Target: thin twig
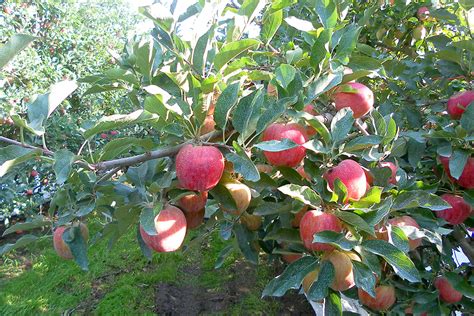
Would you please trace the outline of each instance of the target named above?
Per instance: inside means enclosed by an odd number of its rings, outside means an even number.
[[[453,233],[454,238],[458,241],[459,245],[464,253],[471,263],[473,266],[474,264],[474,248],[469,241],[465,238],[465,234],[458,228],[455,228],[454,232]]]
[[[354,124],[359,131],[366,136],[369,136],[370,135],[362,124],[361,124],[359,119],[356,119],[354,123]]]
[[[20,146],[25,148],[34,149],[38,149],[42,151],[45,155],[52,156],[54,155],[54,152],[53,152],[48,149],[37,147],[24,143],[19,142],[15,140],[0,136],[0,142],[4,142],[6,143],[15,145]]]
[[[96,184],[98,184],[109,179],[115,175],[116,173],[122,169],[122,167],[117,167],[112,170],[108,172],[104,175],[98,180],[97,180]]]

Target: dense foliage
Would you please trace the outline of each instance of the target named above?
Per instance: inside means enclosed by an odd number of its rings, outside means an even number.
[[[274,0],[270,2],[247,0],[223,3],[199,1],[180,15],[159,4],[141,8],[141,13],[155,23],[152,32],[129,42],[117,60],[117,67],[79,79],[86,90],[80,97],[118,90],[128,97],[133,112],[120,107],[120,115],[104,116],[93,124],[78,130],[84,142],[76,149],[27,147],[4,138],[10,145],[0,148],[0,176],[6,177],[23,167],[25,162],[38,158],[52,167],[58,187],[47,209],[8,229],[4,234],[43,227],[49,237],[54,229],[54,247],[61,257],[72,258],[87,271],[87,217],[100,217],[104,227],[97,237],[110,239],[110,247],[129,230],[137,230],[137,244],[148,257],[152,250],[165,253],[180,248],[187,230],[204,222],[204,233],[186,246],[197,244],[216,228],[228,245],[215,260],[217,268],[230,253],[239,251],[251,262],[282,260],[292,262],[281,275],[270,282],[262,295],[281,296],[291,289],[303,289],[309,301],[323,301],[325,314],[342,314],[341,299],[355,298],[370,312],[447,314],[459,311],[468,313],[474,310],[472,269],[474,250],[468,228],[473,226],[474,184],[473,131],[474,107],[469,93],[452,98],[458,91],[473,90],[474,51],[472,1],[443,2],[317,0],[313,1]],[[74,81],[64,81],[52,87],[50,99],[39,97],[27,106],[27,112],[11,115],[22,143],[28,134],[40,137],[50,132],[48,116],[78,87]],[[89,145],[109,132],[136,126],[135,134],[105,142],[92,149]],[[42,237],[30,234],[0,248],[0,253],[12,250]],[[468,261],[458,264],[461,252]]]

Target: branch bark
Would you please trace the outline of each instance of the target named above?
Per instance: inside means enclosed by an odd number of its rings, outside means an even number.
[[[38,149],[42,150],[45,155],[51,156],[55,155],[53,154],[55,153],[45,148],[37,147],[24,143],[8,138],[1,136],[0,137],[0,142],[4,142],[8,144],[11,144],[19,146],[26,148],[33,149]]]
[[[465,238],[466,236],[461,230],[458,226],[454,231],[453,234],[454,237],[458,242],[463,252],[469,260],[472,266],[473,264],[474,266],[474,249],[473,245],[469,242],[469,240]]]

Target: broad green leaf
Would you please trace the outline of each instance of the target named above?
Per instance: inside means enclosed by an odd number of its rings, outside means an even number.
[[[370,295],[375,298],[375,288],[376,278],[373,272],[364,264],[360,262],[356,261],[352,261],[354,276],[355,283],[357,287],[362,289]]]
[[[128,153],[131,148],[136,147],[142,148],[148,151],[154,149],[155,145],[152,139],[144,139],[132,137],[123,138],[115,139],[107,143],[102,149],[98,160],[100,161],[109,160],[117,157],[124,153]]]
[[[39,238],[38,237],[30,234],[23,236],[17,240],[14,244],[10,243],[6,243],[6,244],[0,246],[0,255],[3,255],[12,250],[20,248],[26,246],[35,241]]]
[[[262,202],[255,208],[253,214],[256,215],[260,215],[264,216],[269,215],[281,213],[285,213],[289,212],[292,208],[291,204],[287,204],[283,202]]]
[[[298,289],[300,286],[302,281],[307,274],[316,268],[318,261],[314,257],[310,256],[304,256],[287,266],[283,273],[270,281],[264,289],[262,293],[262,298],[266,296],[273,296],[280,297],[284,295],[288,290],[293,289]]]
[[[241,98],[233,112],[232,124],[235,129],[239,132],[239,142],[243,143],[243,142],[255,132],[258,120],[261,116],[262,110],[264,107],[264,94],[262,89],[261,89],[254,92],[247,96]]]
[[[197,2],[187,8],[185,12],[180,15],[177,21],[178,23],[184,21],[189,18],[193,16],[202,11],[203,8],[199,2]]]
[[[352,202],[351,206],[354,208],[364,208],[369,207],[372,205],[380,203],[381,199],[381,195],[383,190],[383,187],[373,186],[367,192],[365,196],[358,201],[356,201]]]
[[[448,272],[444,275],[449,281],[453,288],[460,292],[468,298],[472,300],[473,298],[474,300],[474,287],[465,279],[460,275],[458,273],[452,272]]]
[[[279,228],[269,233],[264,237],[263,241],[275,240],[279,242],[286,242],[290,243],[301,244],[301,238],[299,233],[298,230],[294,229],[286,228]]]
[[[226,87],[219,97],[216,103],[215,107],[215,111],[214,118],[216,122],[216,125],[223,129],[225,128],[228,119],[230,115],[230,112],[235,105],[237,104],[240,87],[240,82],[236,82]]]
[[[144,256],[150,261],[152,260],[152,250],[147,246],[142,237],[140,231],[140,223],[138,223],[137,228],[137,239],[141,250]]]
[[[236,236],[239,247],[242,253],[247,260],[255,264],[258,264],[258,257],[259,259],[257,248],[256,250],[253,242],[255,237],[254,232],[250,232],[244,225],[240,224],[236,224],[234,227],[234,232]]]
[[[305,204],[309,205],[313,207],[318,207],[321,203],[321,197],[314,191],[310,188],[306,186],[301,186],[294,184],[288,184],[278,188],[279,191]]]
[[[341,297],[339,292],[336,292],[330,289],[329,294],[325,299],[324,302],[324,315],[333,315],[337,316],[337,315],[341,316],[343,315],[342,308]]]
[[[261,35],[262,39],[266,44],[270,43],[270,42],[280,26],[283,20],[283,10],[279,10],[272,13],[265,16],[264,16],[262,29],[261,31]]]
[[[20,222],[13,225],[4,231],[2,236],[5,236],[14,232],[21,231],[25,231],[33,229],[47,226],[51,226],[51,221],[47,221],[45,217],[41,215],[39,215],[35,217],[30,221],[26,222]]]
[[[15,145],[10,145],[5,147],[0,148],[0,177],[3,177],[9,170],[15,166],[41,155],[42,151],[39,149],[30,149]]]
[[[452,41],[452,46],[462,49],[463,49],[467,50],[471,52],[471,54],[474,53],[474,40],[472,39],[470,40],[464,40],[453,42]]]
[[[219,70],[230,61],[237,56],[243,52],[250,49],[258,46],[260,42],[254,39],[242,39],[242,40],[231,42],[224,45],[216,55],[214,59],[214,65],[217,70]]]
[[[192,61],[195,68],[201,75],[205,68],[210,43],[214,35],[215,27],[213,24],[210,29],[199,38],[193,51]]]
[[[346,223],[350,225],[368,233],[372,235],[374,235],[374,230],[373,226],[371,226],[362,218],[358,215],[349,211],[336,211],[335,215],[340,219]]]
[[[306,122],[317,131],[317,132],[322,138],[326,145],[328,145],[331,141],[331,135],[327,127],[323,123],[316,119],[306,119],[305,117]]]
[[[143,110],[138,110],[129,114],[118,114],[104,117],[99,120],[93,127],[89,129],[84,132],[84,138],[90,138],[97,134],[110,130],[116,129],[120,129],[130,125],[141,123],[149,122],[157,119],[159,117],[155,114],[153,114]]]
[[[449,168],[450,174],[453,178],[458,179],[460,179],[459,178],[463,172],[466,164],[470,156],[469,152],[462,150],[455,150],[449,160]]]
[[[307,32],[313,31],[315,29],[314,28],[311,22],[298,18],[294,16],[289,16],[284,19],[285,22],[292,27],[300,31]]]
[[[267,126],[281,116],[285,111],[288,107],[296,103],[298,99],[296,95],[292,97],[286,97],[281,99],[274,103],[268,104],[266,110],[259,119],[257,123],[256,133],[259,134],[264,131]]]
[[[353,111],[349,108],[343,108],[335,115],[331,123],[331,133],[334,144],[346,139],[346,138],[352,128],[354,121],[353,115]]]
[[[248,17],[247,18],[247,22],[250,22],[259,12],[262,7],[262,3],[258,0],[244,0],[242,4],[237,12],[237,14]]]
[[[410,191],[404,192],[397,196],[394,201],[392,207],[393,210],[400,210],[414,208],[419,207],[429,209],[433,211],[438,211],[446,209],[451,207],[448,203],[438,196],[429,192],[421,190],[417,190],[415,191]]]
[[[385,261],[391,265],[394,270],[401,278],[406,280],[410,282],[420,282],[420,276],[418,271],[413,263],[407,255],[403,252],[394,246],[382,240],[367,240],[362,243],[362,247],[366,250],[374,254],[381,256]]]
[[[63,184],[67,180],[72,169],[73,164],[76,159],[76,155],[66,149],[63,149],[56,151],[54,155],[55,161],[53,165],[53,169],[56,176],[56,180],[58,184]]]
[[[25,34],[16,34],[11,37],[9,41],[1,46],[0,47],[0,69],[2,69],[9,61],[13,59],[13,57],[28,46],[36,38],[32,36]]]
[[[334,1],[332,0],[316,0],[315,3],[315,8],[317,15],[318,13],[319,18],[325,29],[329,29],[334,28],[337,24],[338,15],[336,5]]]
[[[308,88],[308,98],[305,102],[310,102],[317,98],[320,95],[341,83],[343,77],[343,73],[341,70],[340,72],[332,73],[325,75],[323,75],[313,82]]]
[[[286,139],[280,140],[282,141],[274,140],[261,142],[257,144],[254,145],[255,148],[258,148],[264,151],[273,152],[278,152],[298,147],[301,145],[294,143],[292,140],[284,138]]]
[[[214,269],[218,269],[221,268],[224,263],[225,259],[232,253],[234,249],[234,245],[232,244],[225,247],[220,251],[215,263],[214,268]]]
[[[288,64],[281,64],[276,70],[275,72],[276,80],[284,89],[287,89],[289,84],[292,82],[295,77],[296,71],[296,69],[292,66]]]
[[[396,226],[391,226],[390,229],[390,239],[391,243],[403,252],[408,253],[410,249],[409,248],[408,238],[404,232],[400,227]]]
[[[74,226],[67,229],[63,232],[62,237],[63,241],[67,244],[76,262],[84,271],[88,271],[87,246],[86,241],[81,234],[81,230],[79,226]]]
[[[155,227],[155,217],[160,213],[163,208],[163,204],[162,203],[158,203],[152,208],[146,207],[141,211],[140,218],[140,225],[147,234],[152,236],[157,235],[157,231]]]
[[[233,146],[236,152],[234,153],[230,153],[226,154],[226,160],[227,160],[233,163],[234,170],[238,173],[242,175],[246,180],[254,182],[260,180],[260,175],[255,165],[252,160],[248,157],[243,148],[240,147],[237,142],[233,141]]]
[[[346,143],[344,147],[344,151],[348,152],[361,150],[362,149],[369,148],[380,144],[382,140],[382,137],[377,135],[366,135],[368,136],[363,135],[355,138]]]
[[[209,191],[214,199],[221,205],[225,208],[228,209],[237,209],[236,204],[234,199],[230,193],[222,183],[218,183],[213,189]]]
[[[336,53],[335,58],[345,63],[349,62],[349,57],[356,46],[358,40],[359,34],[362,28],[362,27],[358,26],[355,24],[350,24],[344,28],[344,32],[341,37],[337,45]]]
[[[329,48],[329,43],[331,39],[332,33],[333,33],[331,29],[324,29],[319,35],[312,46],[310,60],[310,65],[314,68],[319,72],[322,66],[323,61],[330,57]]]
[[[466,108],[460,120],[461,125],[465,130],[469,132],[473,132],[474,130],[474,103],[470,103],[472,104]]]
[[[328,260],[324,260],[321,265],[320,270],[318,274],[318,278],[314,281],[309,290],[307,294],[308,299],[315,301],[321,300],[327,296],[329,288],[333,282],[335,275],[335,270],[333,264]]]
[[[318,154],[322,154],[320,153],[326,154],[330,153],[330,149],[324,146],[324,144],[320,141],[316,139],[314,139],[309,141],[302,145],[307,149],[310,150]]]
[[[317,242],[320,243],[326,243],[334,246],[340,249],[345,251],[349,251],[353,249],[353,248],[358,245],[356,241],[349,240],[342,235],[344,234],[333,231],[328,231],[322,231],[318,233],[314,234],[313,243]]]

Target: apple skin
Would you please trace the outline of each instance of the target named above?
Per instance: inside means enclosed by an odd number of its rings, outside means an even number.
[[[113,136],[114,136],[118,135],[118,131],[117,131],[114,130],[109,133]]]
[[[65,230],[69,228],[68,226],[61,226],[57,228],[56,228],[53,234],[53,245],[56,252],[59,256],[65,259],[73,259],[73,256],[71,251],[69,247],[66,243],[62,238],[62,236],[65,231]],[[86,225],[82,223],[81,222],[79,226],[80,228],[81,234],[86,244],[89,237],[89,231]]]
[[[299,145],[304,144],[307,140],[307,136],[304,127],[296,123],[282,124],[278,123],[274,123],[267,127],[263,134],[262,140],[267,141],[276,140],[280,141],[284,139],[288,139]],[[295,167],[303,160],[306,154],[306,150],[302,145],[294,148],[276,152],[263,151],[266,158],[269,163],[274,166],[282,166]]]
[[[35,177],[38,176],[39,172],[38,174],[38,171],[34,170],[32,170],[30,174],[31,177]]]
[[[474,91],[470,90],[465,91],[459,92],[450,97],[447,103],[447,109],[448,113],[452,119],[460,119],[464,112],[466,108],[470,103],[474,101]]]
[[[414,227],[418,229],[421,228],[415,220],[412,217],[405,215],[404,216],[396,217],[389,220],[388,223],[393,226],[403,227],[410,226]],[[410,250],[414,250],[415,249],[419,246],[421,245],[422,239],[420,238],[416,238],[418,239],[408,239],[409,246]],[[388,235],[386,229],[384,233],[382,233],[385,237],[380,239],[382,239],[388,241]]]
[[[304,206],[302,209],[295,214],[293,219],[291,222],[292,227],[297,228],[301,225],[300,224],[301,220],[308,210],[308,206]]]
[[[440,156],[440,160],[449,179],[454,183],[456,183],[462,187],[466,188],[467,189],[474,189],[474,159],[473,157],[469,157],[467,162],[461,175],[458,180],[454,179],[451,175],[449,169],[449,157],[444,157]]]
[[[212,115],[207,115],[201,127],[200,134],[201,136],[209,133],[214,131],[216,123],[215,124],[214,116]]]
[[[329,260],[333,264],[335,272],[335,277],[333,282],[331,288],[336,291],[344,291],[351,288],[355,285],[353,270],[351,258],[352,258],[360,262],[360,258],[356,255],[352,253],[347,253],[335,250],[323,256],[322,260]]]
[[[459,291],[455,290],[446,277],[442,276],[437,278],[436,278],[434,282],[434,286],[438,289],[440,299],[445,302],[451,304],[459,302],[462,299],[463,295]]]
[[[34,195],[33,194],[33,190],[32,189],[28,189],[28,191],[27,189],[25,194],[28,196]]]
[[[181,148],[176,157],[176,173],[180,186],[185,189],[196,191],[208,191],[217,185],[224,171],[224,158],[221,152],[216,148],[212,146],[195,146],[191,144],[187,144]]]
[[[336,108],[338,111],[345,107],[349,107],[352,109],[354,118],[359,118],[365,115],[370,112],[373,108],[374,102],[374,96],[372,91],[366,86],[360,83],[354,82],[349,82],[336,88],[334,94],[334,99]],[[348,86],[353,89],[358,90],[355,93],[343,92],[343,88]]]
[[[267,95],[271,97],[278,97],[278,91],[276,86],[270,83],[269,83],[267,87]]]
[[[262,223],[262,217],[257,215],[249,214],[245,212],[243,212],[241,217],[240,219],[241,223],[247,227],[250,231],[255,231],[259,229],[261,227]]]
[[[342,232],[342,225],[339,219],[335,215],[316,210],[312,210],[305,213],[300,223],[300,237],[303,242],[305,247],[309,250],[320,251],[330,251],[334,249],[334,247],[328,244],[322,243],[313,243],[313,235],[319,232],[328,230],[338,232]]]
[[[281,256],[283,261],[289,264],[301,258],[303,256],[300,254],[282,254],[282,256]]]
[[[221,207],[223,211],[233,215],[240,215],[247,210],[251,200],[251,192],[248,186],[236,180],[223,183],[223,186],[226,188],[233,198],[238,209],[234,210],[228,209],[224,207]]]
[[[357,201],[364,196],[367,190],[367,179],[364,171],[360,165],[353,160],[347,159],[341,162],[336,166],[326,172],[323,177],[328,183],[329,187],[333,190],[335,180],[338,179],[346,186],[347,190],[347,198],[345,202],[348,202],[348,200],[353,200]]]
[[[425,6],[421,7],[417,10],[417,16],[420,21],[423,21],[428,19],[430,14],[429,8]]]
[[[207,200],[208,196],[208,192],[204,191],[205,192],[200,192],[196,194],[187,195],[178,200],[178,205],[183,212],[186,218],[187,224],[187,229],[192,229],[198,227],[202,222],[204,218],[205,211],[205,207]]]
[[[368,293],[363,290],[359,288],[358,291],[358,296],[361,303],[366,306],[376,311],[384,311],[389,310],[396,301],[395,290],[393,286],[387,285],[381,285],[375,288],[376,298],[371,297]]]
[[[101,135],[100,133],[100,138],[105,139],[109,138],[108,137],[108,135],[104,133],[102,133]]]
[[[467,203],[465,201],[462,197],[450,194],[444,194],[440,197],[450,204],[451,208],[440,211],[435,212],[438,218],[442,218],[452,225],[457,225],[463,223],[470,215],[472,211],[471,206]]]
[[[157,252],[170,252],[175,251],[180,248],[186,235],[187,227],[186,219],[184,213],[178,208],[171,205],[166,205],[154,219],[156,235],[149,235],[140,225],[140,233],[143,240],[147,246]]]
[[[390,168],[391,172],[391,176],[389,179],[389,183],[392,184],[397,184],[396,175],[398,167],[393,163],[391,162],[381,162],[380,165],[381,168]]]

